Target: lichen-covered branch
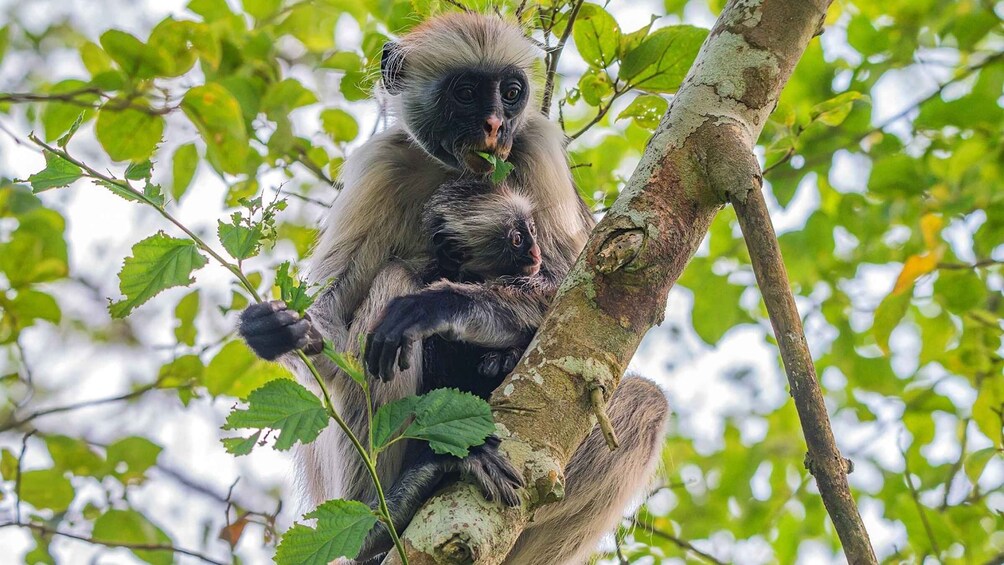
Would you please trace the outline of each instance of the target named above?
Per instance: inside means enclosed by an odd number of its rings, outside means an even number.
[[[761,187],[760,169],[751,151],[783,88],[809,41],[817,34],[829,3],[825,0],[731,0],[725,8],[623,192],[596,229],[559,292],[554,305],[519,366],[491,398],[503,448],[528,481],[528,494],[522,507],[511,509],[487,503],[470,484],[457,484],[430,500],[405,532],[404,539],[411,563],[498,563],[503,560],[537,508],[562,497],[564,464],[596,423],[591,392],[601,388],[607,396],[613,391],[645,333],[662,319],[668,292],[696,251],[717,212],[728,202],[746,203]],[[875,562],[859,549],[869,545],[857,512],[833,517],[837,529],[853,524],[854,545],[840,532],[852,562]],[[828,477],[819,480],[821,490],[844,479]]]

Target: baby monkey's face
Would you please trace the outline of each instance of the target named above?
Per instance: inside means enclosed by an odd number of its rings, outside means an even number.
[[[492,243],[476,249],[469,249],[467,256],[460,269],[464,272],[475,275],[484,280],[492,280],[501,277],[535,276],[541,269],[542,258],[537,239],[536,227],[532,218],[527,216],[514,218],[498,226],[497,234],[491,239]]]

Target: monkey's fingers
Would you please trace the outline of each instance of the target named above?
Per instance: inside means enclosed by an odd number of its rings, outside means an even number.
[[[380,356],[379,363],[379,377],[385,382],[392,380],[394,376],[394,369],[400,341],[392,339],[384,342]]]
[[[413,340],[403,340],[398,359],[398,369],[403,372],[409,369],[411,365],[410,359],[413,349]]]
[[[364,364],[367,371],[370,375],[379,378],[379,365],[380,353],[383,341],[380,335],[372,332],[367,335],[365,350],[365,357]]]

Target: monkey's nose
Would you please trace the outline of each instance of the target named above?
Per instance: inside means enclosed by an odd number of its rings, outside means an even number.
[[[484,129],[488,140],[493,142],[496,140],[498,133],[502,130],[503,122],[501,118],[495,115],[493,115],[488,117],[484,125]]]

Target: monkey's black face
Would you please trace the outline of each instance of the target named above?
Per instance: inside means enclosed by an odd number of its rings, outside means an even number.
[[[507,226],[499,226],[499,233],[492,244],[480,249],[468,251],[468,256],[459,269],[469,277],[486,281],[504,277],[532,276],[540,272],[542,260],[540,249],[537,241],[535,224],[532,219],[517,219]]]
[[[420,143],[435,157],[449,166],[482,174],[491,173],[492,165],[477,152],[489,153],[501,159],[507,158],[527,104],[529,95],[527,79],[523,71],[517,68],[505,68],[497,70],[463,70],[445,77],[436,85],[437,93],[428,99],[436,101],[435,120],[431,119],[422,127],[414,129]]]

